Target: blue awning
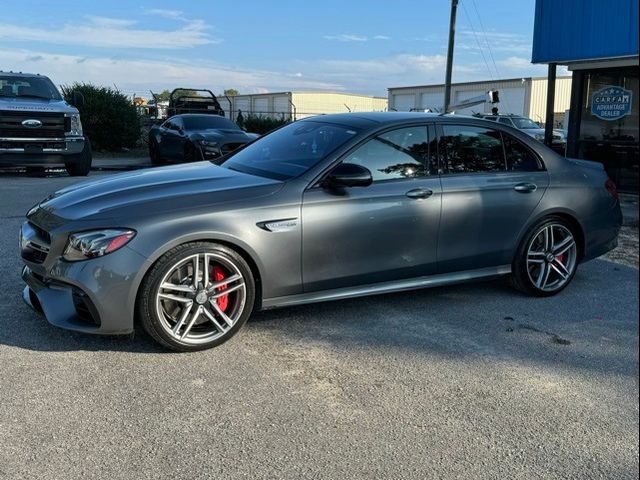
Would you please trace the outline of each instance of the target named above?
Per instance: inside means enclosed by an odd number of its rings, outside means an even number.
[[[565,64],[573,62],[635,56],[638,56],[638,0],[536,0],[532,63],[554,63]]]

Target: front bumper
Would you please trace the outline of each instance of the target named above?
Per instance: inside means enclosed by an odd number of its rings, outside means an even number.
[[[66,137],[64,138],[0,138],[0,165],[11,166],[19,166],[23,165],[36,166],[40,166],[54,164],[72,163],[81,160],[80,155],[84,149],[85,143],[84,137]]]
[[[22,278],[26,284],[23,293],[23,300],[36,311],[44,315],[49,323],[58,327],[87,333],[113,335],[131,333],[134,328],[134,317],[136,294],[142,276],[142,272],[146,271],[146,259],[126,246],[121,249],[106,256],[79,262],[67,262],[61,259],[56,260],[48,266],[26,262],[22,272]]]

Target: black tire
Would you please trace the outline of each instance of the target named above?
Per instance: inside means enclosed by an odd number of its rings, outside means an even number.
[[[528,230],[518,248],[512,263],[511,281],[513,286],[522,292],[533,296],[544,297],[556,295],[569,285],[576,273],[580,255],[580,249],[578,243],[579,237],[574,227],[561,217],[551,216],[540,221]],[[571,234],[574,246],[561,255],[554,255],[554,247],[548,248],[544,243],[545,235],[544,230],[549,230],[557,232],[551,235],[554,245],[559,245],[564,241],[568,241],[569,237],[561,236],[565,231]],[[550,270],[546,278],[544,268]],[[560,252],[565,246],[555,251]],[[565,269],[560,268],[566,263]],[[554,235],[559,238],[554,240]],[[563,256],[566,255],[566,262]]]
[[[92,151],[90,142],[88,138],[85,138],[84,146],[82,152],[76,156],[76,162],[70,162],[65,164],[65,168],[67,172],[70,176],[87,176],[91,170],[92,162]]]
[[[149,142],[149,154],[150,160],[152,165],[156,166],[160,166],[165,164],[166,162],[162,159],[159,146],[155,140],[151,139]]]
[[[205,242],[193,242],[175,247],[160,257],[146,275],[140,287],[137,302],[137,309],[140,321],[145,331],[160,344],[169,349],[182,352],[198,351],[215,347],[227,341],[241,329],[250,316],[254,308],[256,291],[254,278],[251,269],[241,255],[229,248],[220,244]],[[222,322],[221,317],[214,313],[220,324],[227,328],[224,332],[208,322],[207,316],[196,314],[195,309],[205,305],[199,305],[193,296],[192,305],[185,308],[175,315],[175,323],[170,324],[165,313],[169,311],[164,309],[166,300],[159,300],[161,282],[167,282],[167,275],[171,275],[177,265],[196,255],[206,253],[235,266],[234,271],[241,275],[245,287],[238,292],[245,294],[241,305],[237,294],[234,301],[233,293],[227,295],[230,304],[238,302],[229,312],[230,316],[235,315],[236,319],[232,326]],[[212,329],[219,332],[217,337],[212,337],[210,341],[201,341],[194,344],[195,339],[183,341],[170,333],[171,327],[175,327],[185,311],[183,321],[195,313],[198,319],[194,326],[204,329]],[[190,264],[193,270],[193,263],[186,263],[187,272]],[[160,310],[164,318],[159,317]],[[203,275],[204,271],[196,270]],[[187,279],[187,285],[192,281]],[[178,326],[178,336],[181,330]],[[220,289],[213,291],[220,293]],[[184,304],[177,304],[180,308]],[[235,314],[230,312],[235,309]],[[185,322],[183,329],[187,327]]]
[[[188,163],[203,160],[203,155],[199,147],[189,141],[185,143],[183,155],[183,162]]]

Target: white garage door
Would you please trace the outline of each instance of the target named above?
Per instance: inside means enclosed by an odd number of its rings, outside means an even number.
[[[453,104],[457,104],[463,101],[487,93],[483,90],[456,90],[453,96],[454,100]],[[475,106],[467,108],[454,110],[458,114],[470,115],[477,112],[484,112],[486,107],[482,104],[480,104]]]
[[[521,115],[525,114],[525,87],[518,87],[516,88],[505,88],[499,89],[499,97],[500,101],[497,105],[500,114],[514,114]]]
[[[245,116],[249,113],[250,113],[250,109],[249,98],[244,97],[246,98],[235,98],[234,101],[234,117],[238,118],[237,117],[239,111],[242,111],[244,117]]]
[[[444,103],[444,92],[428,92],[421,95],[420,109],[430,109],[435,112],[438,111],[438,112],[442,111]]]
[[[255,98],[254,101],[253,113],[257,114],[258,115],[265,115],[269,113],[270,113],[268,107],[269,103],[269,99],[267,98]]]
[[[415,105],[415,94],[396,94],[392,96],[393,100],[393,105],[390,106],[398,111],[410,111]]]
[[[278,96],[274,98],[274,117],[281,118],[284,114],[283,118],[288,119],[290,116],[291,107],[289,103],[289,96]]]

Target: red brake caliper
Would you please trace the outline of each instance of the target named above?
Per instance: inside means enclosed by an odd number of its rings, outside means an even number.
[[[226,311],[228,307],[228,295],[224,295],[217,298],[216,301],[218,306],[222,311]],[[223,280],[225,277],[224,271],[220,267],[216,265],[213,269],[213,277],[216,282]],[[217,289],[218,292],[226,290],[229,287],[225,284]]]
[[[566,253],[564,253],[556,257],[558,261],[564,265]]]

